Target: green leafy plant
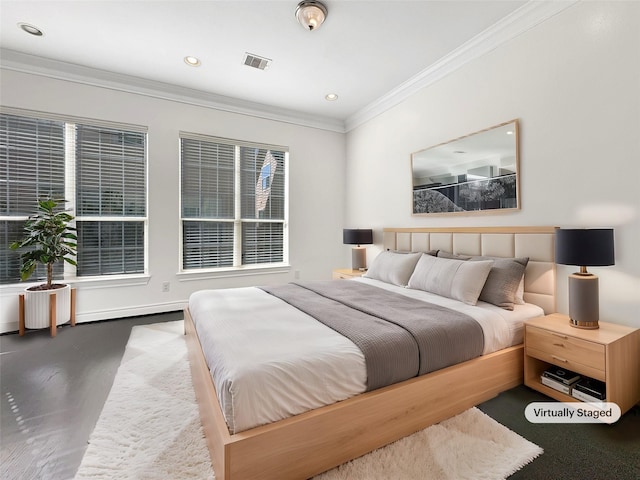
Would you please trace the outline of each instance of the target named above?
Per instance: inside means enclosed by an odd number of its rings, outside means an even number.
[[[20,270],[21,278],[24,282],[32,275],[38,264],[47,265],[47,283],[42,285],[43,289],[53,289],[53,267],[56,262],[65,261],[76,266],[76,262],[72,257],[76,256],[77,243],[76,229],[69,223],[75,218],[66,211],[58,211],[57,206],[65,201],[51,198],[47,198],[38,201],[38,207],[37,212],[29,217],[24,226],[26,237],[19,241],[14,242],[9,246],[13,250],[24,248],[30,249],[21,255],[22,265]]]

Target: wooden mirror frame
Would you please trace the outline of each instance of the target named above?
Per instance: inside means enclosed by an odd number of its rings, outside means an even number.
[[[510,121],[418,151],[411,154],[412,182],[412,215],[441,215],[508,212],[520,209],[519,152],[519,121],[515,119]]]

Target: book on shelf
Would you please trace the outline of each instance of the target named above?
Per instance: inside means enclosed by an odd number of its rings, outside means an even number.
[[[571,389],[572,389],[571,385],[567,385],[561,382],[548,377],[543,374],[541,377],[541,383],[549,387],[566,394],[571,396]]]
[[[604,382],[588,377],[583,377],[574,385],[574,389],[589,397],[594,399],[593,401],[606,401],[606,385]]]
[[[551,379],[566,385],[570,386],[580,380],[581,376],[573,371],[568,370],[552,365],[543,372],[543,376]]]
[[[581,401],[593,403],[593,402],[598,403],[604,402],[607,400],[605,399],[601,399],[594,397],[574,388],[573,387],[571,394],[571,396]]]

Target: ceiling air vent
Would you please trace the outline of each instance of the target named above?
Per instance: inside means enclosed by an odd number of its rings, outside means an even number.
[[[262,70],[264,70],[270,66],[272,60],[267,58],[261,57],[247,52],[245,53],[244,62],[243,60],[244,65]]]

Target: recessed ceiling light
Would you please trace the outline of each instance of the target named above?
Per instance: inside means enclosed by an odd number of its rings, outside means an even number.
[[[16,25],[24,31],[32,35],[37,36],[43,36],[43,32],[37,27],[33,25],[27,23],[23,23],[21,22]]]
[[[201,61],[197,58],[192,56],[185,56],[184,59],[185,63],[190,66],[196,67],[201,65]]]
[[[511,135],[515,132],[511,131],[507,131],[506,133],[507,135]]]
[[[325,98],[328,101],[334,101],[338,99],[338,95],[334,93],[330,93],[326,95]]]

